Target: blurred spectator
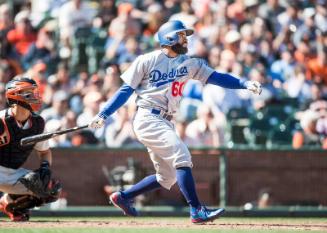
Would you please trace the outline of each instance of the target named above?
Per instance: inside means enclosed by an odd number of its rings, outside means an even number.
[[[194,120],[196,117],[196,112],[198,108],[202,103],[202,93],[203,87],[201,83],[199,81],[195,80],[189,80],[185,85],[183,89],[183,99],[181,100],[179,112],[179,117],[184,120],[189,121]]]
[[[125,46],[126,50],[125,52],[121,54],[117,60],[117,63],[120,65],[121,69],[122,72],[127,69],[131,62],[135,60],[135,59],[140,53],[140,52],[136,38],[132,37],[128,37],[126,40]]]
[[[58,65],[56,73],[48,77],[48,83],[51,84],[52,88],[56,90],[63,90],[67,92],[73,92],[74,88],[74,80],[71,78],[68,65],[65,63],[63,62],[59,64]]]
[[[32,77],[36,82],[39,88],[39,93],[42,99],[47,97],[45,91],[48,84],[46,78],[46,74],[47,66],[45,63],[41,62],[38,62],[32,65],[26,72],[24,75],[26,74],[27,77]]]
[[[14,21],[13,23],[12,16],[10,10],[9,4],[3,4],[1,5],[0,6],[0,57],[2,58],[9,57],[11,48],[9,43],[7,39],[7,33],[11,30],[12,30],[14,26]]]
[[[316,13],[315,16],[315,24],[318,29],[322,32],[327,32],[327,1],[325,0],[317,0],[315,6]]]
[[[77,120],[77,124],[79,125],[83,125],[89,119],[94,117],[99,110],[100,104],[102,103],[103,99],[101,93],[100,93],[96,91],[91,91],[93,92],[89,92],[84,96],[83,101],[84,111],[78,116]]]
[[[0,109],[4,109],[6,106],[6,98],[4,98],[5,92],[5,85],[2,85],[4,84],[0,82]]]
[[[94,118],[99,111],[100,107],[100,105],[103,101],[103,99],[101,93],[96,91],[90,91],[84,96],[83,101],[83,111],[77,117],[77,125],[79,126],[87,124],[90,120],[90,119]],[[104,128],[94,130],[94,136],[100,140],[104,138],[104,132],[106,127],[102,127]],[[111,122],[110,121],[109,119],[107,123]]]
[[[71,145],[70,141],[68,140],[67,139],[67,134],[63,134],[49,139],[49,145],[51,148],[56,147],[70,147]],[[63,128],[60,120],[58,119],[50,119],[52,120],[48,120],[45,125],[45,132],[54,132],[65,128]]]
[[[317,57],[309,60],[307,64],[308,70],[307,77],[313,81],[317,83],[322,85],[327,86],[327,46],[322,49],[318,51],[318,53]]]
[[[104,83],[103,84],[102,91],[106,94],[106,98],[107,98],[113,94],[114,94],[117,89],[121,86],[120,73],[119,67],[116,65],[110,65],[105,71]]]
[[[312,102],[309,107],[309,109],[319,114],[319,118],[317,122],[316,129],[319,134],[322,138],[323,137],[327,138],[327,101],[325,100],[319,100]],[[325,149],[327,145],[324,144],[323,146]]]
[[[60,36],[62,40],[66,40],[74,35],[74,34],[78,28],[89,27],[91,26],[92,19],[95,15],[95,10],[90,7],[88,3],[88,2],[81,0],[71,0],[61,6],[58,18],[60,32]]]
[[[296,49],[294,53],[294,57],[296,62],[304,66],[306,66],[308,61],[314,57],[313,49],[311,47],[309,43],[303,40],[302,40],[297,44]]]
[[[164,10],[162,6],[158,3],[152,3],[148,8],[148,13],[144,20],[145,20],[146,24],[146,28],[144,30],[143,35],[147,37],[153,37],[160,27],[164,21]]]
[[[219,46],[215,46],[211,48],[209,52],[208,58],[208,62],[210,66],[216,69],[219,65],[220,59],[221,50]]]
[[[185,23],[185,26],[189,28],[192,28],[197,21],[198,20],[196,16],[194,15],[194,11],[191,4],[193,2],[190,0],[183,0],[185,1],[181,1],[180,6],[181,7],[180,12],[174,14],[168,19],[171,20],[179,20]]]
[[[65,91],[61,90],[55,92],[52,99],[52,103],[51,107],[45,109],[39,114],[46,120],[44,121],[48,121],[52,119],[56,119],[59,120],[63,118],[68,110],[69,110],[68,99],[69,101],[69,95]]]
[[[105,134],[105,138],[106,146],[111,147],[117,148],[118,147],[144,147],[138,141],[134,133],[132,125],[132,121],[134,113],[131,108],[130,109],[128,106],[124,106],[118,110],[117,115],[113,123],[108,127],[107,128]]]
[[[227,114],[231,108],[237,108],[242,106],[244,102],[244,98],[239,95],[244,91],[242,90],[238,91],[230,89],[226,89],[216,86],[208,84],[204,86],[202,95],[203,97],[203,102],[210,107],[214,114],[217,119],[221,118],[221,114]],[[233,72],[233,68],[237,65],[235,53],[230,50],[222,50],[220,57],[221,59],[219,65],[216,69],[221,72]],[[234,75],[240,75],[239,73]]]
[[[131,3],[120,3],[118,6],[118,16],[112,20],[112,21],[109,27],[109,37],[114,38],[121,38],[127,35],[130,36],[135,37],[140,35],[141,29],[141,25],[131,14],[132,11],[134,7]]]
[[[250,202],[245,203],[244,205],[244,209],[246,210],[250,210],[255,208],[260,209],[265,209],[270,207],[275,204],[273,198],[272,191],[269,189],[271,188],[264,188],[260,190],[259,191],[257,200]]]
[[[177,134],[183,141],[187,146],[193,147],[196,143],[197,139],[190,137],[186,134],[186,129],[189,123],[189,122],[184,119],[177,119],[175,125]]]
[[[37,37],[35,32],[31,24],[30,19],[30,14],[29,12],[25,10],[18,13],[15,17],[15,28],[9,31],[7,35],[7,38],[10,44],[15,48],[15,52],[17,52],[19,56],[24,55],[28,52],[29,46],[34,42],[35,42]]]
[[[136,19],[131,16],[131,13],[133,9],[133,5],[129,3],[121,3],[118,7],[118,16],[113,20],[108,29],[109,37],[107,40],[105,47],[106,51],[105,56],[105,63],[123,63],[128,60],[133,58],[135,55],[139,53],[137,45],[138,44],[135,40],[141,33],[141,24]],[[136,54],[133,54],[134,51]]]
[[[115,0],[100,0],[100,4],[99,8],[98,17],[100,17],[102,21],[103,27],[108,28],[108,27],[117,14],[117,9],[115,4]]]
[[[230,20],[234,23],[238,25],[245,21],[246,17],[245,5],[245,1],[243,0],[237,0],[235,1],[234,1],[228,6],[227,11],[227,15]]]
[[[294,75],[292,76],[287,80],[284,82],[283,87],[289,97],[296,98],[300,101],[298,102],[304,103],[306,102],[312,98],[311,93],[311,83],[306,79],[305,75],[305,71],[304,67],[300,65],[296,65],[294,69]]]
[[[239,32],[235,30],[229,30],[225,36],[225,39],[224,48],[231,51],[235,54],[238,53],[240,44],[241,36]]]
[[[277,28],[276,34],[280,33],[283,29],[288,28],[293,32],[294,32],[303,24],[303,20],[299,17],[300,5],[298,2],[299,1],[290,0],[292,1],[288,1],[288,4],[285,11],[281,12],[277,17],[278,25],[279,23],[279,28]]]
[[[302,41],[309,43],[315,41],[316,37],[316,32],[317,28],[315,27],[314,20],[315,11],[314,8],[306,8],[303,12],[304,24],[300,25],[298,29],[295,31],[293,40],[294,40],[295,47],[296,46]]]
[[[224,140],[223,136],[224,134],[223,130],[214,117],[209,107],[204,104],[198,107],[197,114],[197,119],[190,122],[186,129],[186,136],[194,140],[192,146],[197,147],[201,147],[205,146],[212,147],[217,147],[224,144]]]
[[[55,49],[55,45],[54,42],[51,37],[51,32],[47,31],[46,28],[42,28],[38,33],[36,41],[30,45],[27,52],[22,59],[22,63],[23,63],[25,69],[27,69],[32,65],[37,62],[42,62],[46,64],[50,64],[55,65],[58,60],[58,57]]]
[[[270,31],[276,34],[277,32],[278,34],[278,25],[277,16],[283,12],[284,12],[285,8],[284,7],[280,5],[280,1],[278,0],[267,0],[266,2],[262,3],[259,7],[258,11],[258,15],[263,18],[268,26],[269,31]]]
[[[11,78],[15,76],[16,74],[15,70],[10,65],[6,60],[1,60],[0,63],[0,83],[4,85],[11,80]]]
[[[295,62],[291,53],[292,52],[287,51],[283,51],[281,55],[281,59],[275,61],[271,66],[271,72],[272,78],[281,82],[283,82],[287,80],[294,75],[294,72]]]
[[[85,146],[96,145],[100,142],[98,140],[91,131],[87,130],[83,130],[81,131],[75,132],[72,136],[71,140],[72,146],[78,147]]]
[[[327,149],[327,137],[319,134],[317,130],[317,123],[320,117],[319,113],[311,110],[306,110],[308,111],[303,112],[301,116],[300,117],[300,123],[302,130],[303,131],[297,131],[293,136],[292,143],[294,149],[298,149],[304,146],[309,145],[313,145],[321,147],[325,149]]]
[[[275,97],[277,97],[277,91],[272,84],[265,76],[264,71],[257,69],[252,69],[249,74],[250,81],[251,80],[260,82],[262,85],[262,92],[261,94],[256,96],[251,94],[251,98],[253,109],[258,110],[264,107],[270,101]]]

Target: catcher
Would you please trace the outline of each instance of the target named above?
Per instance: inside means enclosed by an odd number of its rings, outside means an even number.
[[[3,194],[0,200],[0,210],[9,216],[12,221],[28,221],[30,215],[29,210],[35,207],[48,203],[53,202],[57,200],[61,191],[61,186],[59,182],[51,179],[51,172],[50,167],[52,160],[52,155],[47,141],[39,142],[33,145],[21,147],[20,140],[25,137],[41,133],[44,131],[44,122],[43,118],[35,113],[41,106],[41,101],[38,94],[38,87],[34,80],[27,78],[16,78],[7,83],[5,90],[6,98],[9,108],[0,111],[0,190]],[[40,168],[34,171],[28,170],[21,167],[25,162],[34,148],[40,159]]]

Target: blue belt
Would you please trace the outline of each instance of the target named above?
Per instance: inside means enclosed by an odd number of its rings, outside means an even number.
[[[159,115],[163,117],[165,119],[169,121],[171,121],[173,116],[169,114],[163,112],[157,109],[151,109],[151,113],[155,115]]]

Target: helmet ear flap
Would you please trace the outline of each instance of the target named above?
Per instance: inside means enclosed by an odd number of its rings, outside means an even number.
[[[175,32],[171,32],[173,33],[168,33],[166,36],[167,41],[171,42],[168,44],[171,46],[176,44],[177,42],[178,44],[179,37],[177,33]]]

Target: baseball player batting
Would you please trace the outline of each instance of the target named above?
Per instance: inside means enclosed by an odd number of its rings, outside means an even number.
[[[261,84],[255,81],[248,81],[239,79],[231,75],[217,72],[208,66],[204,60],[197,58],[192,58],[186,55],[188,42],[187,36],[193,35],[193,30],[185,27],[181,21],[170,21],[159,27],[158,38],[161,49],[139,56],[121,76],[124,83],[112,98],[108,100],[104,108],[89,124],[89,128],[98,128],[103,126],[107,118],[126,102],[131,95],[135,92],[137,96],[136,103],[138,107],[133,123],[133,127],[137,137],[147,148],[154,166],[156,173],[145,178],[127,190],[113,193],[109,198],[111,202],[128,216],[137,216],[139,212],[132,206],[132,201],[136,196],[158,188],[170,189],[176,182],[190,207],[190,214],[192,223],[201,223],[214,220],[223,214],[225,210],[221,208],[215,209],[208,209],[198,199],[192,174],[192,164],[190,152],[187,147],[177,135],[171,121],[179,106],[182,96],[182,91],[185,84],[189,79],[197,79],[204,85],[208,83],[226,88],[237,89],[247,89],[256,94],[261,94]]]

